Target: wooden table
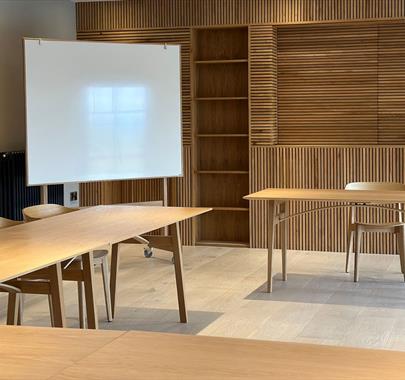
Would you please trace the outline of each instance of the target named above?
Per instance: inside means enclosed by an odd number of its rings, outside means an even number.
[[[405,371],[405,353],[401,352],[337,347],[303,344],[182,335],[142,332],[104,331],[0,326],[0,379],[8,380],[27,379],[79,380],[172,379],[251,379],[316,380],[403,380]]]
[[[182,268],[182,253],[178,222],[202,214],[210,210],[206,208],[156,207],[144,207],[115,205],[113,206],[97,206],[62,215],[49,218],[0,230],[0,283],[41,269],[49,267],[51,282],[51,288],[55,325],[59,327],[65,326],[65,318],[63,300],[61,262],[80,255],[83,257],[83,270],[88,324],[88,328],[97,328],[98,324],[95,303],[93,277],[93,257],[89,252],[109,244],[113,244],[112,266],[118,266],[118,243],[139,235],[167,226],[171,226],[170,235],[157,239],[156,246],[170,247],[174,255],[175,273],[181,322],[187,322],[187,313],[185,301]]]
[[[281,231],[282,257],[282,266],[283,280],[287,281],[287,252],[286,239],[288,235],[288,225],[287,221],[292,218],[306,213],[339,207],[351,207],[352,204],[359,204],[355,207],[367,207],[367,204],[376,203],[378,208],[393,210],[399,212],[404,212],[401,209],[388,206],[386,205],[397,203],[405,203],[405,191],[381,191],[359,190],[325,189],[282,189],[270,188],[245,196],[244,199],[255,201],[261,200],[267,202],[268,220],[268,264],[267,291],[272,293],[272,269],[275,229],[277,224],[284,222]],[[315,209],[311,209],[290,216],[288,207],[289,201],[340,202],[347,204],[331,205]]]

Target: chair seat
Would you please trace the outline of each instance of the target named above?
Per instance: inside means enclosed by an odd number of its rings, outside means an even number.
[[[400,222],[388,223],[360,223],[356,222],[349,227],[353,231],[357,229],[360,229],[366,232],[398,232],[401,227],[405,226],[405,223]]]
[[[391,223],[359,223],[357,222],[353,224],[367,227],[379,227],[384,228],[397,227],[404,226],[405,224],[405,223],[401,222]]]

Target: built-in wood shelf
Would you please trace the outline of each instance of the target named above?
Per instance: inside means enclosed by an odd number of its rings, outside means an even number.
[[[222,64],[243,63],[247,63],[248,61],[248,59],[224,59],[222,60],[198,60],[194,62],[197,64]]]
[[[230,138],[245,137],[249,137],[249,135],[247,134],[198,134],[197,136],[201,138]]]
[[[194,100],[201,101],[211,101],[220,100],[224,101],[229,100],[248,100],[248,97],[195,97]]]
[[[197,244],[217,246],[230,246],[245,247],[249,246],[249,202],[242,197],[249,193],[249,111],[248,104],[249,88],[248,27],[227,28],[206,28],[194,30],[193,71],[193,95],[195,115],[194,122],[196,133],[196,154],[194,158],[193,173],[197,190],[193,205],[212,208],[211,212],[200,217],[197,222],[196,235]]]

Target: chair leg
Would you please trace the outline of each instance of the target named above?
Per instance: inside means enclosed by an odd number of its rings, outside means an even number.
[[[349,273],[350,258],[350,256],[353,251],[353,245],[354,235],[354,231],[351,230],[349,233],[348,238],[347,246],[346,257],[345,272],[348,273]]]
[[[16,325],[18,324],[19,312],[19,304],[20,294],[16,293],[9,293],[8,296],[7,320],[7,325]]]
[[[112,322],[113,319],[112,314],[111,298],[110,287],[110,279],[108,261],[108,256],[104,256],[101,263],[101,267],[103,280],[103,283],[105,299],[106,308],[107,320],[108,322]]]
[[[360,247],[362,235],[362,231],[360,228],[356,228],[356,237],[355,252],[355,256],[354,275],[354,282],[358,282],[359,280],[359,265]]]
[[[85,319],[86,311],[85,313],[84,293],[83,282],[79,281],[77,283],[78,296],[79,316],[79,320],[80,328],[83,329],[85,328]]]
[[[401,271],[404,276],[404,282],[405,280],[405,229],[403,226],[400,231],[400,232],[397,233],[398,251],[400,258]]]
[[[55,327],[54,318],[53,306],[52,299],[52,295],[49,294],[48,297],[49,309],[50,317],[51,327]]]

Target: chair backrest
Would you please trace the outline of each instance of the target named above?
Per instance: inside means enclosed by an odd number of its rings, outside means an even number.
[[[392,182],[351,182],[353,183],[348,183],[345,187],[346,190],[371,190],[392,191],[405,191],[405,184]],[[403,213],[399,212],[398,214],[399,222],[403,222],[404,216],[403,218]],[[398,208],[402,210],[402,205],[398,203]]]
[[[9,227],[17,225],[23,223],[20,221],[16,221],[1,217],[0,218],[0,229]]]
[[[30,222],[50,217],[68,213],[78,210],[74,208],[70,208],[56,204],[40,204],[42,205],[31,206],[23,209],[24,222]]]
[[[353,183],[348,183],[345,188],[347,190],[378,190],[385,191],[405,191],[405,184],[392,182],[351,182]]]

